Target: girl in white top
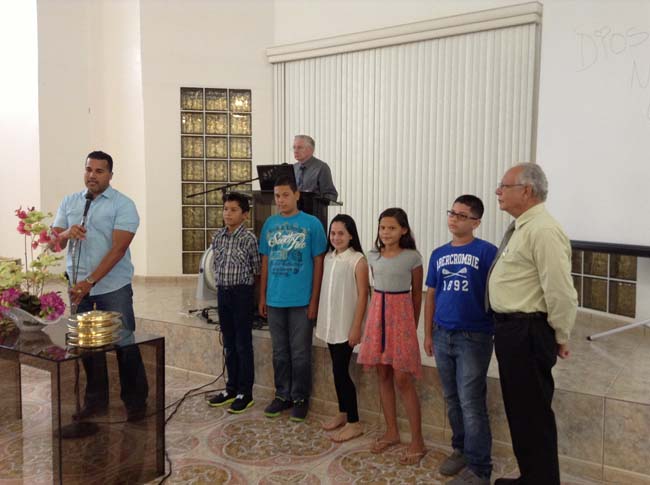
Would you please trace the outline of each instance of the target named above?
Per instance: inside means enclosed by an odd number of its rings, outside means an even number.
[[[324,430],[331,431],[344,426],[330,437],[334,442],[341,442],[349,440],[362,434],[363,430],[359,421],[355,386],[349,374],[349,365],[353,349],[361,340],[362,325],[366,309],[369,291],[368,266],[361,247],[355,222],[350,216],[342,214],[334,217],[330,224],[328,246],[329,250],[324,259],[324,267],[317,322],[316,336],[327,343],[330,351],[335,385],[339,406],[339,413],[331,420],[322,425]]]

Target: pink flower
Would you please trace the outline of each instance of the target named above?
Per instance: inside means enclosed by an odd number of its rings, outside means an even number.
[[[40,232],[39,236],[38,243],[42,244],[46,244],[50,242],[52,240],[51,239],[48,235],[48,231],[46,230],[44,230]]]
[[[32,249],[37,249],[39,245],[38,241],[33,241],[31,244]]]
[[[20,219],[24,219],[27,218],[27,214],[23,209],[22,211],[22,206],[15,210],[15,212],[16,216]]]
[[[54,245],[52,248],[52,251],[55,252],[60,252],[64,249],[61,246],[61,240],[56,233],[53,233]]]
[[[26,226],[24,221],[22,220],[18,222],[17,230],[20,234],[27,235],[29,234],[25,227]]]
[[[8,309],[17,306],[17,301],[21,294],[19,290],[15,288],[10,288],[0,292],[0,315],[5,315]]]
[[[56,320],[62,315],[65,310],[65,304],[59,295],[55,292],[51,292],[42,295],[40,299],[41,306],[41,310],[40,314],[42,318],[46,318],[48,320]]]

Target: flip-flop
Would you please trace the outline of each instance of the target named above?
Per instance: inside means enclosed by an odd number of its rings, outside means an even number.
[[[428,450],[424,450],[420,452],[408,452],[408,451],[401,455],[399,461],[401,465],[415,465],[419,463],[426,454]]]
[[[370,450],[372,454],[379,454],[396,445],[400,444],[400,439],[390,441],[378,439],[373,443]]]

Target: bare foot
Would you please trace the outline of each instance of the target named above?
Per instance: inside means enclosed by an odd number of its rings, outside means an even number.
[[[375,454],[381,453],[391,447],[400,443],[400,438],[398,433],[391,433],[387,432],[376,440],[371,447],[371,452]]]
[[[414,465],[418,464],[427,452],[423,442],[411,442],[406,449],[402,454],[399,460],[401,465]]]
[[[347,415],[344,413],[339,413],[333,417],[329,420],[322,424],[322,429],[326,431],[331,431],[340,427],[347,423]]]

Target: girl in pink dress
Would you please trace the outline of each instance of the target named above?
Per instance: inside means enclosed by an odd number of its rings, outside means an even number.
[[[358,358],[358,362],[367,367],[374,366],[377,370],[382,408],[387,428],[383,436],[376,440],[371,449],[372,453],[380,453],[401,441],[397,424],[395,386],[396,386],[404,405],[408,417],[411,434],[411,442],[400,460],[401,464],[417,464],[426,452],[422,436],[420,404],[413,380],[422,376],[422,370],[417,332],[422,296],[423,268],[421,255],[417,252],[414,239],[409,226],[407,214],[400,208],[388,208],[379,217],[378,232],[374,250],[370,251],[367,258],[374,284],[374,288]]]

